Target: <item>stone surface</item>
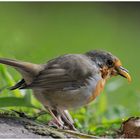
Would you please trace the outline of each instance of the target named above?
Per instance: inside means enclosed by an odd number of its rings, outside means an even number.
[[[7,118],[1,117],[0,118],[0,138],[52,138],[49,136],[44,136],[33,133],[29,131],[27,131],[29,130],[25,128],[22,122],[17,119],[11,118],[5,117]]]

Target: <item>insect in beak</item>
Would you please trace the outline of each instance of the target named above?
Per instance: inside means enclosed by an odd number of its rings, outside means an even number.
[[[131,83],[131,77],[127,69],[126,69],[121,66],[117,66],[119,67],[116,67],[117,74],[118,74],[127,79],[129,83],[130,81]]]

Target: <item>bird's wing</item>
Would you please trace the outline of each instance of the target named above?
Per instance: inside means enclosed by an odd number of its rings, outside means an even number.
[[[50,61],[49,61],[45,68],[37,75],[31,84],[21,88],[39,88],[44,89],[47,91],[60,91],[65,90],[76,89],[86,84],[86,80],[94,74],[94,73],[97,74],[97,68],[92,65],[91,61],[86,56],[82,55],[65,55]]]

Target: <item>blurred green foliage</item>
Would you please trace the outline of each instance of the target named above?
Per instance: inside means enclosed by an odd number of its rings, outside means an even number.
[[[44,63],[48,60],[60,55],[68,53],[83,53],[90,50],[101,49],[109,51],[118,57],[119,57],[125,67],[128,68],[132,77],[132,83],[128,85],[127,81],[119,76],[111,79],[106,86],[104,92],[92,103],[88,106],[75,110],[71,112],[76,122],[77,127],[83,131],[100,133],[103,130],[109,126],[120,127],[120,121],[130,116],[135,116],[140,114],[140,89],[139,85],[140,81],[139,75],[140,75],[139,59],[140,45],[140,17],[140,3],[124,3],[108,2],[104,3],[98,2],[58,2],[60,3],[52,2],[0,2],[0,51],[1,57],[13,58],[36,63]],[[36,113],[38,108],[42,108],[42,106],[33,96],[30,90],[25,91],[21,90],[10,91],[4,88],[15,84],[20,79],[20,75],[16,71],[11,68],[0,65],[0,87],[1,91],[0,98],[0,107],[4,108],[21,110],[31,114]],[[45,116],[40,117],[41,120],[50,119],[46,114]]]

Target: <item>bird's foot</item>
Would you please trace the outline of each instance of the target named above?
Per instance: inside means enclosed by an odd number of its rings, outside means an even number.
[[[60,129],[70,130],[77,131],[79,131],[75,128],[74,124],[68,124],[64,122],[63,126],[61,123],[61,125],[54,119],[50,121],[47,123],[48,126]]]
[[[52,120],[47,123],[48,125],[48,126],[60,129],[68,129],[68,127],[63,124],[63,126],[61,123],[61,125],[54,119]]]
[[[64,123],[64,124],[68,131],[69,130],[78,131],[75,127],[74,124],[72,124]]]

